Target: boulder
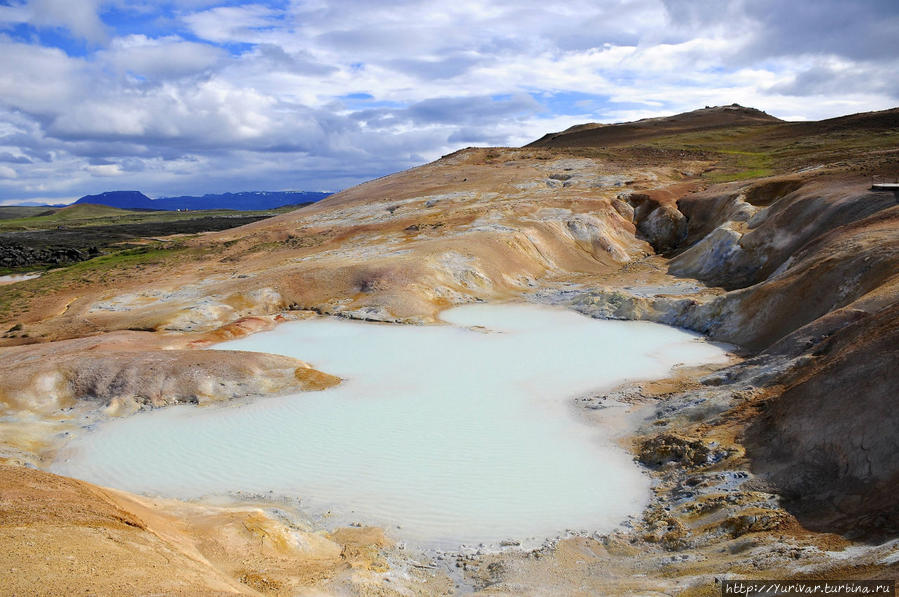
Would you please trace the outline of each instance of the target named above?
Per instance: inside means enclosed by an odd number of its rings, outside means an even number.
[[[640,446],[638,453],[638,461],[650,468],[658,468],[671,463],[676,463],[692,467],[704,465],[712,459],[712,450],[700,440],[681,437],[673,434],[662,434],[643,441]]]

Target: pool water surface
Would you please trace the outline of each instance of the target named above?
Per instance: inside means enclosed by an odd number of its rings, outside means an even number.
[[[324,317],[282,324],[276,329],[218,345],[214,348],[268,352],[301,358],[316,368],[345,379],[339,386],[326,390],[211,407],[177,406],[107,422],[69,443],[51,470],[100,484],[136,492],[182,498],[230,494],[237,491],[298,498],[307,512],[332,514],[336,520],[383,525],[394,535],[427,544],[455,544],[550,536],[571,528],[608,532],[629,515],[639,514],[649,497],[649,480],[630,455],[610,440],[613,430],[586,423],[571,406],[571,399],[632,380],[664,377],[675,364],[689,365],[724,360],[724,351],[683,330],[651,323],[597,320],[567,310],[531,305],[465,305],[442,313],[447,325],[413,326],[367,323]]]

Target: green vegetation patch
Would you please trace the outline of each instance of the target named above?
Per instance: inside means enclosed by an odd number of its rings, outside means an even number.
[[[223,230],[236,227],[297,209],[295,205],[265,211],[201,210],[189,212],[125,210],[104,206],[82,204],[44,213],[40,215],[24,218],[0,219],[0,269],[3,273],[25,273],[87,260],[103,253],[125,249],[139,239],[151,239]]]
[[[36,206],[0,206],[0,221],[4,220],[24,218],[30,218],[41,215],[46,215],[53,212],[55,208]]]
[[[771,154],[764,152],[732,151],[721,151],[720,154],[732,159],[725,159],[725,163],[732,162],[720,170],[715,170],[702,175],[712,182],[726,182],[770,176],[774,174],[774,158]]]
[[[712,182],[726,182],[780,174],[818,165],[847,167],[866,163],[872,155],[893,151],[899,146],[899,130],[849,129],[825,131],[805,131],[803,123],[784,123],[784,124],[753,127],[724,128],[670,135],[651,140],[648,145],[660,149],[702,152],[717,164],[716,168],[702,176]]]
[[[298,206],[290,206],[276,209],[252,211],[217,210],[175,211],[129,210],[91,204],[80,204],[59,208],[0,207],[0,232],[55,229],[59,226],[72,227],[107,226],[133,224],[160,224],[212,218],[233,218],[237,220],[261,219],[294,210]]]
[[[40,277],[0,287],[0,321],[8,322],[13,320],[26,312],[32,300],[39,297],[99,284],[115,285],[125,279],[133,277],[150,268],[167,267],[201,258],[212,249],[206,248],[188,247],[181,243],[169,242],[150,245],[113,252],[65,267],[49,270]]]

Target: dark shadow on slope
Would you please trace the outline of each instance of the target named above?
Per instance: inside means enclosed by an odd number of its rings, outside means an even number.
[[[784,498],[784,505],[806,527],[815,531],[838,533],[852,539],[879,542],[899,535],[899,383],[899,305],[893,305],[878,313],[861,316],[832,336],[825,338],[810,351],[825,363],[771,401],[763,413],[748,428],[744,442],[754,471],[773,483]]]

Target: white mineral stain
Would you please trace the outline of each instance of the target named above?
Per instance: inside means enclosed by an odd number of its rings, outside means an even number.
[[[40,277],[41,274],[38,271],[33,273],[19,274],[12,274],[8,275],[0,276],[0,285],[4,285],[11,284],[23,281]]]

